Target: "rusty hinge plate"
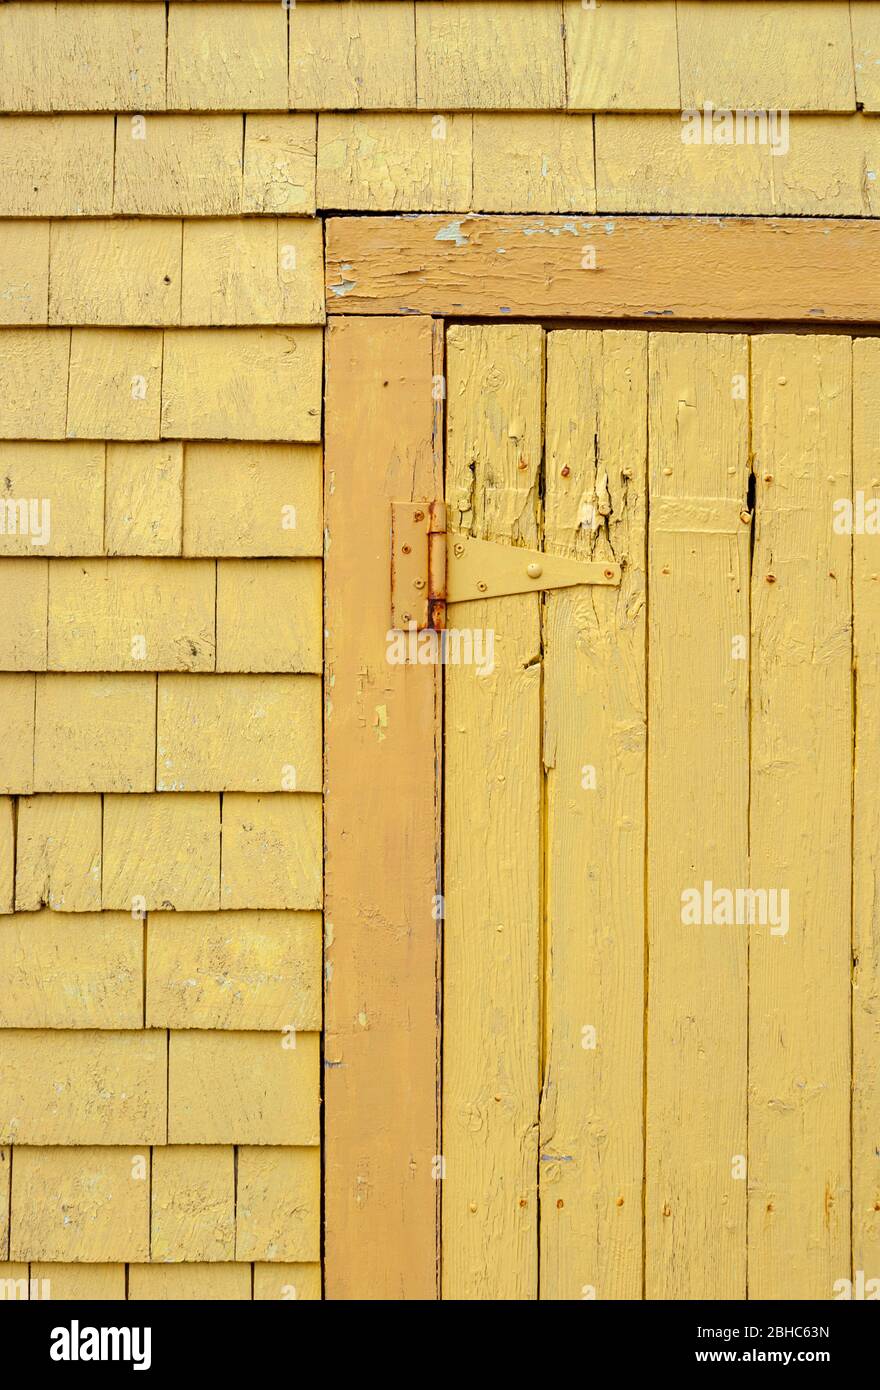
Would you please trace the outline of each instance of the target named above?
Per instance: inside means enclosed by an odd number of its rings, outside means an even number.
[[[445,625],[446,558],[446,511],[445,503],[392,503],[391,628],[442,629]]]
[[[392,503],[391,628],[445,628],[445,604],[581,585],[620,585],[621,566],[615,563],[585,561],[496,542],[475,539],[464,535],[447,535],[445,503]]]

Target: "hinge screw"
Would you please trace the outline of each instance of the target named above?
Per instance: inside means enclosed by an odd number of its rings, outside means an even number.
[[[486,592],[488,586],[485,582],[481,581],[477,585],[479,592]]]
[[[454,545],[454,551],[455,555],[459,557],[463,555],[464,551],[464,547],[462,543],[458,543]]]
[[[402,554],[411,554],[411,546],[405,543],[402,547]]]
[[[414,514],[414,519],[417,523],[424,519],[424,511],[416,511]]]
[[[527,575],[531,578],[538,578],[542,573],[542,567],[538,562],[533,562],[527,565]]]
[[[421,578],[414,579],[414,586],[417,590],[421,590],[425,588],[425,580]]]
[[[614,571],[610,569],[605,569],[603,573],[605,578],[610,579],[614,579]]]

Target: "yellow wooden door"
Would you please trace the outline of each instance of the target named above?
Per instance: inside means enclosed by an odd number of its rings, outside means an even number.
[[[857,660],[876,661],[877,570],[841,519],[854,488],[877,490],[877,343],[844,336],[582,330],[509,324],[449,326],[446,337],[446,492],[451,528],[480,538],[623,565],[620,587],[581,587],[450,605],[447,625],[470,636],[446,647],[442,1106],[442,1287],[445,1298],[662,1299],[835,1298],[835,1286],[877,1258],[876,845],[877,703],[853,713],[853,612]]]

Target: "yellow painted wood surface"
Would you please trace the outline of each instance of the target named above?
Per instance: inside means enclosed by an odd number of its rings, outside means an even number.
[[[127,794],[103,796],[103,842],[102,907],[133,911],[173,909],[181,911],[213,910],[219,906],[221,811],[219,797],[205,794],[164,796]]]
[[[318,131],[317,200],[321,206],[368,211],[434,209],[456,210],[470,205],[472,172],[472,121],[469,115],[436,116],[411,113],[397,114],[329,114],[321,118]]]
[[[31,223],[24,219],[2,221],[0,227],[0,324],[28,324],[48,321],[48,282],[50,225],[45,223]]]
[[[540,1124],[540,1296],[546,1300],[642,1297],[645,745],[646,723],[647,334],[564,331],[547,335],[544,547],[546,551],[625,564],[622,587],[551,591],[544,609],[543,761],[545,770],[543,1069]]]
[[[564,0],[564,25],[568,108],[578,110],[679,110],[678,49],[675,0],[630,0],[624,4],[600,0],[593,8],[582,6],[579,0]]]
[[[102,799],[96,795],[67,796],[61,795],[19,797],[17,804],[15,905],[18,911],[31,912],[45,905],[56,911],[83,912],[99,911],[101,907],[102,873]]]
[[[288,675],[161,676],[159,680],[156,735],[157,791],[215,791],[316,792],[321,790],[320,683],[315,677]]]
[[[183,473],[183,447],[179,442],[135,444],[113,443],[107,445],[104,481],[104,531],[102,548],[110,555],[179,555],[181,547]]]
[[[277,324],[307,324],[323,322],[322,281],[323,253],[322,231],[320,221],[294,218],[249,220],[227,219],[190,220],[184,226],[182,255],[184,268],[181,322],[194,325]]]
[[[320,556],[322,552],[321,510],[322,466],[321,449],[312,445],[262,444],[194,444],[187,446],[184,480],[183,554],[198,556]]]
[[[206,3],[199,10],[185,4],[168,6],[168,107],[175,110],[282,109],[287,106],[287,63],[286,59],[287,15],[281,4],[271,8],[262,4]]]
[[[740,323],[747,320],[874,324],[880,316],[880,299],[861,267],[880,253],[880,228],[871,220],[824,219],[716,220],[662,217],[599,219],[572,217],[330,217],[327,222],[327,306],[329,315],[419,313],[494,317],[513,314],[527,318],[604,319],[659,317]]]
[[[528,899],[536,956],[494,1101],[502,1104],[531,1007],[542,1022],[541,1226],[490,1264],[501,1297],[833,1298],[849,1269],[868,1269],[876,1243],[874,858],[871,846],[874,709],[870,620],[876,566],[867,537],[832,524],[841,499],[875,492],[874,340],[858,342],[853,396],[849,337],[656,333],[649,338],[647,411],[645,339],[634,333],[553,332],[549,336],[543,543],[624,560],[624,588],[548,595],[542,639],[544,738],[477,739],[464,760],[466,670],[447,670],[444,1009],[444,1291],[480,1298],[497,1231],[473,1181],[464,1202],[459,1124],[500,1183],[508,1150],[477,1103],[460,1104],[460,1070],[484,1066],[516,973],[493,978],[490,1015],[484,1017],[472,991],[494,967],[481,958],[480,902],[531,871],[542,887]],[[447,499],[456,518],[531,517],[528,463],[520,485],[497,463],[479,488],[482,437],[496,431],[504,449],[518,446],[543,377],[539,353],[515,397],[521,413],[512,427],[498,401],[512,375],[509,338],[530,329],[453,327],[447,337],[449,406]],[[506,794],[495,786],[499,758],[524,757],[530,743],[543,751],[546,808],[529,848],[520,772],[516,857],[490,845],[480,830],[480,797],[491,795],[496,832]],[[647,678],[647,784],[644,756],[644,461],[650,457]],[[853,707],[856,711],[854,1003],[850,999],[850,900]],[[617,743],[609,808],[602,805],[602,773],[579,748],[598,727],[600,750]],[[856,660],[863,700],[852,704],[850,550],[868,542],[855,572]],[[458,894],[477,844],[481,855],[462,912]],[[643,863],[647,878],[647,957],[643,960]],[[584,795],[596,797],[598,825],[578,805]],[[757,476],[754,555],[749,480]],[[474,619],[472,607],[449,609],[452,620]],[[851,1006],[854,1093],[849,1119]],[[480,729],[508,727],[501,717],[485,716]],[[851,1143],[854,1251],[849,1237]],[[647,987],[644,1089],[641,1048]]]
[[[0,1256],[39,1274],[56,1298],[251,1297],[320,1299],[321,805],[322,334],[323,310],[323,227],[315,219],[316,120],[307,112],[288,115],[288,11],[271,5],[62,4],[12,4],[0,13],[0,165],[4,175],[0,232],[0,438],[0,584],[8,611],[0,642],[0,688],[9,747],[0,761],[0,835],[0,1136]],[[209,677],[204,685],[158,685],[157,670]]]
[[[437,1200],[448,1193],[448,1287],[559,1298],[641,1293],[639,1029],[644,983],[639,915],[640,763],[644,434],[674,469],[653,482],[654,553],[742,551],[741,494],[678,495],[680,458],[716,470],[725,447],[706,380],[693,399],[678,345],[660,423],[642,409],[644,336],[548,333],[562,377],[519,367],[519,399],[484,352],[482,397],[459,379],[483,457],[454,463],[463,488],[482,467],[487,493],[465,517],[503,537],[622,556],[623,588],[533,601],[539,638],[516,654],[500,628],[496,671],[452,670],[451,691],[520,688],[538,733],[500,755],[534,773],[543,860],[523,860],[519,825],[499,822],[514,880],[528,883],[510,978],[490,937],[486,978],[524,1005],[485,1033],[512,1038],[511,1053],[478,1056],[494,1080],[488,1111],[516,1119],[484,1148],[479,1096],[446,1155],[437,1136],[437,673],[385,664],[387,502],[441,492],[443,332],[425,321],[350,322],[337,338],[346,368],[329,393],[328,536],[339,620],[322,616],[323,227],[314,210],[446,212],[439,222],[352,218],[356,254],[331,249],[332,312],[555,318],[630,315],[873,323],[872,225],[880,150],[875,104],[877,5],[750,0],[729,4],[482,0],[300,4],[10,0],[0,11],[0,502],[52,501],[45,544],[7,525],[0,536],[0,694],[5,716],[0,778],[1,1111],[25,1126],[0,1153],[0,1257],[55,1281],[57,1296],[221,1298],[318,1298],[322,717],[344,732],[331,783],[348,798],[328,940],[330,1026],[329,1291],[424,1296],[437,1292]],[[774,585],[752,575],[752,791],[752,885],[781,865],[817,902],[783,942],[745,929],[752,967],[751,1176],[721,1184],[717,1158],[737,1113],[742,984],[710,965],[711,989],[696,993],[694,959],[665,993],[666,919],[649,943],[660,1014],[694,989],[689,1026],[729,1031],[710,1128],[690,1144],[688,1123],[706,1094],[707,1056],[648,1047],[648,1290],[739,1290],[747,1255],[750,1288],[824,1296],[849,1272],[848,1143],[852,1143],[854,1268],[870,1270],[877,1248],[873,617],[871,536],[855,536],[855,788],[846,721],[851,705],[847,538],[828,529],[832,501],[849,486],[846,422],[854,407],[855,486],[874,491],[873,342],[857,344],[854,401],[842,365],[849,339],[757,344],[752,406],[776,484],[758,477],[759,561],[781,561]],[[792,107],[788,150],[682,144],[678,107],[702,103]],[[676,736],[685,748],[735,707],[727,751],[742,751],[741,668],[713,702],[716,646],[688,625],[699,583],[678,595],[698,696]],[[822,800],[818,828],[839,851],[853,794],[853,1120],[848,1113],[849,879],[803,831],[802,804]],[[742,760],[722,808],[675,817],[699,848],[714,825],[730,859],[741,852]],[[581,787],[584,727],[621,751],[609,783]],[[770,226],[646,220],[631,241],[625,213],[775,214]],[[649,652],[647,690],[677,709],[682,658],[664,668]],[[455,804],[475,897],[487,894],[464,793]],[[677,1129],[651,1093],[652,1076],[692,1089]],[[543,484],[516,449],[542,432],[542,390],[550,392]],[[457,945],[477,951],[452,903],[453,1015],[465,997]],[[456,329],[481,341],[540,342],[544,328]],[[323,707],[318,682],[324,626],[334,652]],[[508,236],[470,213],[525,215]],[[780,944],[801,973],[803,1001],[772,950]],[[468,794],[487,730],[472,724]],[[388,886],[402,840],[412,879]],[[506,1207],[509,1174],[525,1154],[519,1196]],[[598,1048],[583,1041],[581,1011],[598,1019]],[[669,1215],[655,1204],[674,1156]],[[683,1226],[676,1203],[690,1182],[697,1194]],[[677,805],[686,792],[669,771],[661,790]],[[389,836],[391,788],[407,808]],[[450,1057],[475,1028],[465,1011]],[[602,520],[582,526],[590,489]],[[740,1204],[751,1190],[747,1251]]]
[[[99,1263],[149,1259],[149,1145],[140,1150],[114,1146],[105,1135],[98,1141],[73,1147],[15,1147],[12,1175],[12,1216],[9,1247],[12,1258],[38,1261]],[[142,1170],[132,1160],[139,1157],[145,1160],[144,1177],[133,1176]]]
[[[478,113],[473,116],[473,190],[472,205],[477,211],[514,212],[591,211],[595,209],[595,190],[592,119],[588,116],[542,114],[524,115],[515,122],[498,113]]]
[[[146,1020],[149,1027],[234,1028],[238,1030],[319,1030],[321,1026],[321,926],[319,914],[249,911],[199,915],[183,912],[154,912],[149,915],[146,987]]]
[[[236,1193],[235,1150],[230,1146],[158,1146],[153,1150],[151,1172],[150,1258],[159,1262],[196,1261],[232,1261],[235,1256]]]
[[[561,0],[533,0],[526,6],[514,0],[483,0],[475,6],[466,0],[421,0],[415,7],[418,106],[429,110],[484,109],[556,109],[564,106],[565,88]]]
[[[392,0],[353,0],[342,9],[334,3],[304,4],[290,10],[290,107],[295,109],[332,110],[379,108],[412,109],[416,107],[415,6]]]
[[[875,790],[880,776],[880,723],[878,591],[880,572],[871,534],[853,537],[853,580],[855,755],[853,798],[853,896],[852,1135],[853,1271],[880,1268],[880,1163],[875,1136],[880,1128],[880,927],[877,916],[879,807]],[[880,438],[877,386],[880,375],[880,344],[872,340],[853,341],[853,498],[877,499],[880,488],[878,445]]]
[[[12,912],[14,906],[15,860],[16,804],[11,797],[0,798],[0,913],[7,914]]]
[[[22,498],[51,499],[50,530],[43,552],[49,555],[95,555],[103,553],[105,446],[103,442],[25,442],[17,438],[14,442],[0,441],[0,467],[3,502]],[[34,556],[32,533],[17,527],[14,534],[7,523],[0,540],[0,555]]]
[[[284,331],[272,328],[235,331],[171,330],[164,335],[162,391],[162,434],[176,438],[316,441],[320,438],[322,341],[320,331],[306,329]],[[278,378],[284,379],[284,390],[278,389]]]
[[[753,110],[771,108],[804,111],[854,111],[853,56],[850,10],[857,14],[860,4],[847,6],[828,0],[796,6],[794,22],[792,8],[782,0],[737,0],[735,12],[722,4],[704,4],[697,0],[678,0],[676,8],[682,109],[700,108],[709,100],[718,108]]]
[[[735,391],[737,378],[748,380],[748,342],[740,335],[654,334],[650,344],[649,428],[650,446],[647,840],[647,933],[645,1295],[649,1298],[743,1298],[746,1290],[746,1180],[743,1165],[747,1149],[748,929],[685,917],[685,893],[694,889],[702,896],[706,882],[729,892],[748,887],[749,737],[749,529],[739,515],[746,505],[749,459],[748,397]]]
[[[38,1281],[40,1289],[47,1280],[52,1300],[121,1300],[125,1299],[126,1275],[125,1265],[118,1263],[94,1264],[57,1262],[49,1264],[33,1261],[30,1267],[30,1278]]]
[[[39,1030],[17,1028],[4,1030],[1,1039],[4,1064],[0,1082],[0,1142],[16,1144],[14,1158],[20,1158],[21,1146],[165,1143],[167,1067],[167,1034],[161,1030]],[[56,1220],[62,1217],[53,1203]]]
[[[317,1147],[273,1147],[238,1147],[236,1222],[236,1259],[314,1262],[320,1258],[320,1227],[321,1193],[320,1154]]]
[[[205,671],[215,667],[216,566],[207,560],[114,558],[87,561],[58,559],[48,562],[48,645],[46,665],[50,671],[172,670]],[[6,565],[25,565],[27,560],[9,560]]]
[[[231,672],[308,672],[320,674],[322,667],[322,564],[316,559],[272,560],[227,559],[217,563],[216,623],[217,627],[217,670]],[[272,623],[262,626],[254,622],[254,613],[273,614]]]
[[[846,337],[795,337],[780,335],[753,339],[752,407],[758,518],[752,578],[752,767],[750,813],[752,884],[789,891],[790,925],[787,935],[754,932],[750,949],[749,1292],[751,1297],[830,1298],[836,1280],[850,1277],[850,1071],[852,820],[852,538],[832,527],[834,501],[850,495],[852,479],[851,342]]]
[[[169,1264],[130,1264],[128,1280],[128,1300],[133,1301],[173,1300],[178,1301],[237,1301],[250,1299],[251,1290],[251,1265],[243,1263],[194,1263]]]
[[[155,784],[155,742],[156,676],[135,674],[63,674],[38,675],[35,684],[33,759],[33,788],[39,792],[103,791],[140,792],[152,790]]]
[[[876,111],[880,106],[880,4],[875,0],[863,0],[862,4],[850,5],[852,33],[856,99],[861,103],[866,111]]]
[[[70,917],[46,909],[37,913],[20,912],[0,919],[0,1028],[82,1028],[137,1029],[143,1024],[143,929],[141,923],[121,914],[96,912],[77,914],[73,932]]]
[[[318,909],[322,901],[322,810],[320,796],[297,794],[254,795],[229,792],[223,796],[221,886],[221,908]]]
[[[541,797],[541,639],[539,598],[524,595],[458,605],[450,611],[454,625],[493,633],[494,669],[490,674],[474,665],[447,667],[445,733],[444,964],[442,1272],[444,1298],[535,1298],[538,1272],[538,1098],[540,1067],[539,973],[541,968],[540,882]],[[453,531],[514,545],[537,546],[539,539],[538,479],[543,437],[543,330],[536,326],[453,327],[447,333],[447,499]]]
[[[177,1144],[317,1145],[319,1141],[319,1040],[316,1033],[299,1033],[293,1046],[283,1046],[279,1035],[265,1032],[197,1031],[192,1029],[170,1033],[168,1052],[168,1143]]]
[[[0,116],[0,215],[13,217],[76,216],[109,215],[113,206],[114,164],[114,119],[112,115],[34,116]]]
[[[10,607],[10,613],[0,638],[0,669],[11,671],[41,670],[46,668],[46,631],[48,591],[48,562],[32,556],[25,558],[0,560],[0,585],[7,596]]]
[[[164,107],[166,92],[165,72],[166,24],[162,6],[154,3],[116,3],[109,9],[100,4],[58,3],[10,3],[0,17],[0,83],[5,111],[33,111],[146,110]]]
[[[54,324],[100,325],[131,324],[154,326],[179,322],[181,287],[181,240],[178,225],[172,220],[68,220],[52,221],[49,260],[51,287],[48,321]]]
[[[440,1170],[439,1112],[438,883],[438,677],[433,666],[388,663],[389,506],[395,500],[430,501],[442,493],[442,440],[432,378],[443,368],[435,359],[435,332],[429,321],[412,318],[372,322],[351,318],[328,328],[327,369],[325,722],[326,726],[325,1111],[325,1259],[327,1296],[332,1299],[434,1299],[438,1290]]]

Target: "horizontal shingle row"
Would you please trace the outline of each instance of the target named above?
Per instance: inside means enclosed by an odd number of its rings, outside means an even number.
[[[321,429],[323,343],[321,329],[103,329],[17,328],[0,330],[0,439],[34,439],[157,440],[161,438],[319,441]]]
[[[15,1262],[37,1261],[98,1263],[132,1261],[230,1263],[234,1261],[315,1262],[319,1259],[320,1181],[318,1147],[305,1146],[216,1146],[118,1147],[110,1137],[104,1147],[87,1140],[82,1147],[17,1146],[1,1151],[7,1188],[0,1226],[0,1257]],[[66,1296],[59,1285],[39,1293],[55,1300]],[[52,1279],[52,1269],[36,1272],[34,1277]],[[10,1277],[0,1264],[0,1280]],[[171,1067],[175,1066],[172,1034]]]
[[[315,1145],[319,1144],[319,1038],[317,1032],[298,1032],[293,1047],[291,1035],[261,1032],[143,1029],[136,1031],[11,1029],[0,1032],[4,1062],[0,1077],[0,1143],[16,1145],[133,1145],[190,1144]]]
[[[240,213],[364,211],[559,212],[876,216],[880,165],[880,119],[872,115],[807,114],[735,121],[675,114],[425,113],[322,113],[301,156],[300,180],[309,183],[308,204],[289,205],[285,123],[313,119],[294,116],[247,117],[244,149],[254,148],[253,123],[273,121],[275,134],[258,147],[263,162],[259,197],[241,200],[242,116],[148,116],[145,141],[132,141],[120,116],[114,173],[112,116],[0,116],[0,216],[9,220],[4,237],[5,272],[0,317],[10,322],[253,323],[319,320],[316,280],[317,234],[304,219],[261,230]],[[31,246],[14,219],[104,217],[114,212],[123,216],[223,218],[199,231],[185,227],[182,255],[173,237],[153,225],[125,223],[103,232],[30,228]],[[54,277],[52,235],[59,253]]]
[[[321,556],[322,459],[320,445],[241,443],[106,443],[102,441],[37,442],[0,440],[0,556],[178,556],[220,557]]]
[[[206,1264],[191,1261],[184,1264],[105,1264],[89,1265],[72,1262],[0,1261],[0,1301],[159,1300],[191,1301],[231,1300],[321,1300],[321,1265],[315,1264]]]
[[[62,1262],[0,1262],[0,1301],[156,1300],[200,1301],[211,1300],[321,1300],[321,1272],[319,1263],[202,1263],[198,1262],[146,1264]]]
[[[306,216],[315,212],[315,117],[308,115],[146,115],[79,115],[0,115],[0,215],[29,217],[128,214],[231,216],[248,213]]]
[[[0,85],[4,110],[19,111],[84,110],[488,109],[663,110],[702,105],[828,110],[877,109],[880,97],[876,58],[880,43],[880,15],[875,4],[820,0],[799,6],[794,24],[786,0],[737,0],[735,12],[722,0],[615,0],[585,6],[580,0],[363,0],[314,0],[310,3],[170,3],[136,3],[39,3],[32,1],[0,7]]]
[[[322,572],[320,560],[63,559],[40,559],[33,555],[16,559],[0,559],[0,588],[9,606],[0,633],[0,671],[183,671],[320,673],[322,662]],[[271,622],[254,623],[254,613],[273,614]]]
[[[99,1029],[178,1028],[285,1032],[292,1044],[298,1031],[315,1031],[321,1028],[321,927],[319,914],[261,911],[218,913],[152,912],[142,921],[137,914],[107,911],[78,913],[75,918],[49,909],[0,917],[0,1028]],[[33,883],[33,864],[26,864],[19,880],[22,891]]]
[[[0,797],[0,913],[37,910],[44,904],[58,911],[80,913],[105,909],[132,912],[138,919],[146,912],[168,910],[203,912],[221,909],[318,909],[322,899],[322,825],[320,796],[314,794],[229,792],[222,796],[203,793],[145,794],[82,794],[27,794],[14,804],[8,796]],[[96,780],[71,768],[66,780]],[[308,732],[320,742],[320,722]]]
[[[9,794],[40,792],[317,791],[321,788],[321,682],[315,675],[166,674],[15,674],[0,674],[0,692],[5,703],[7,740],[15,739],[5,756],[0,791]]]
[[[306,325],[324,322],[323,243],[321,221],[300,218],[210,219],[180,223],[177,219],[145,220],[121,218],[48,221],[12,220],[0,222],[0,323],[150,327],[265,324]]]

